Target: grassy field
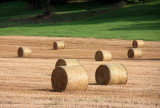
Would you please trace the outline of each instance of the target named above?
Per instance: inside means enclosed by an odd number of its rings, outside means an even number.
[[[101,9],[105,7],[105,5],[97,4],[99,5],[95,8],[94,9],[95,5],[91,4],[92,5],[86,4],[84,5],[83,3],[79,4],[72,4],[64,5],[62,9],[62,7],[56,7],[55,9],[51,9],[57,14],[64,14],[60,17],[54,17],[49,21],[51,22],[42,22],[38,24],[33,23],[31,22],[24,24],[20,24],[16,26],[12,26],[12,24],[18,23],[20,22],[14,22],[8,21],[9,19],[14,18],[21,17],[32,16],[36,14],[40,14],[42,10],[37,10],[33,11],[29,9],[26,8],[22,5],[20,13],[18,10],[18,7],[16,3],[11,5],[10,3],[4,5],[3,7],[4,3],[0,5],[1,9],[0,14],[1,14],[0,21],[1,25],[10,24],[12,27],[10,27],[0,28],[0,35],[14,35],[37,36],[50,36],[55,37],[53,36],[64,37],[86,37],[105,38],[128,39],[142,39],[147,40],[160,41],[160,11],[159,13],[160,7],[160,1],[154,1],[156,2],[152,2],[143,4],[139,4],[132,6],[127,6],[123,8],[100,15],[92,17],[90,17],[76,21],[60,23],[53,23],[52,21],[62,18],[64,21],[66,17],[67,18],[72,18],[70,17],[75,16],[82,15],[77,13],[85,12],[96,9]],[[15,13],[13,12],[8,11],[3,11],[8,6],[9,10],[14,9]],[[19,2],[20,3],[24,4],[25,3]],[[64,10],[67,9],[69,10]]]

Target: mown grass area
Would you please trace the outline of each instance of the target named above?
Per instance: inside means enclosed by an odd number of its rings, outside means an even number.
[[[127,39],[140,39],[147,40],[160,41],[160,11],[159,13],[160,7],[160,1],[157,1],[153,2],[135,5],[131,6],[127,6],[123,8],[113,11],[105,13],[105,14],[92,17],[84,19],[78,21],[61,23],[52,23],[54,22],[46,23],[44,22],[40,24],[29,24],[21,25],[13,27],[0,28],[0,35],[15,35],[36,36],[49,36],[70,37],[85,37],[106,38]],[[56,8],[53,10],[59,14],[64,13],[68,13],[73,12],[73,13],[78,16],[77,12],[81,12],[84,10],[90,10],[94,9],[95,5],[89,6],[81,4],[70,4],[70,5],[66,5],[63,7]],[[106,6],[98,4],[100,5],[96,7],[99,8],[103,8]],[[36,13],[41,12],[38,9]],[[68,6],[68,10],[64,9]],[[34,10],[32,14],[36,14],[34,12]],[[65,15],[61,17],[65,18]],[[80,7],[82,5],[85,7]],[[23,16],[27,15],[29,14],[23,14],[25,15]],[[79,5],[79,7],[77,6],[75,5]],[[51,20],[54,20],[54,16],[53,19]]]

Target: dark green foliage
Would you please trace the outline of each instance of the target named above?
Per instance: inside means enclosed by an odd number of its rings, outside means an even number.
[[[111,4],[120,2],[124,1],[128,3],[135,3],[144,2],[148,2],[157,1],[155,0],[92,0],[90,1],[103,2],[110,3]]]
[[[50,4],[55,5],[55,6],[58,5],[66,3],[66,1],[69,1],[67,0],[50,0]]]
[[[126,0],[127,3],[135,3],[148,2],[152,2],[157,0]]]
[[[103,2],[112,3],[110,4],[115,3],[116,3],[124,1],[125,0],[96,0],[96,2]]]
[[[6,2],[15,1],[17,0],[0,0],[0,2]]]
[[[36,8],[40,8],[44,9],[43,15],[45,16],[49,16],[51,13],[49,8],[50,6],[50,0],[23,0],[26,1],[28,3],[31,8],[35,9]]]
[[[43,6],[43,1],[41,0],[23,0],[25,1],[31,6],[29,7],[36,8],[42,8],[43,7],[42,4]]]
[[[47,3],[47,5],[50,4],[55,6],[56,5],[63,4],[68,0],[23,0],[25,1],[33,8],[43,8]]]

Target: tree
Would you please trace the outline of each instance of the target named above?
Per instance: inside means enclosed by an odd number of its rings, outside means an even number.
[[[29,6],[34,9],[43,7],[40,5],[42,4],[41,0],[23,0],[26,1]]]
[[[43,14],[45,16],[49,16],[51,13],[49,8],[50,6],[50,0],[23,0],[27,2],[29,6],[33,9],[35,9],[39,8],[44,9]]]
[[[111,4],[120,2],[125,1],[127,0],[89,0],[92,1],[101,2],[105,2]]]
[[[67,3],[65,2],[69,0],[50,0],[50,3],[55,6],[57,5]]]
[[[66,0],[23,0],[27,2],[32,9],[40,8],[44,9],[43,14],[45,16],[49,16],[51,13],[49,7],[50,9],[50,5],[54,5],[55,6],[56,5],[65,3]]]
[[[45,16],[49,16],[51,13],[49,9],[50,5],[50,0],[46,0],[44,1],[44,5],[43,8],[44,6],[44,11],[43,15]]]

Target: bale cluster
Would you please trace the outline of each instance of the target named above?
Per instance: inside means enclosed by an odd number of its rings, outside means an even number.
[[[51,76],[51,80],[53,91],[57,92],[70,91],[83,91],[87,90],[89,79],[87,73],[85,69],[80,63],[77,59],[60,59],[56,62],[55,67],[55,68],[53,71]],[[97,68],[95,73],[95,77],[97,84],[104,85],[124,84],[126,84],[128,76],[127,73],[127,71],[123,64],[113,63],[111,64],[105,64],[101,65]],[[133,48],[130,48],[128,51],[128,58],[141,58],[142,56],[142,50],[138,47],[143,47],[144,43],[142,40],[134,40],[132,44]],[[111,61],[112,59],[112,55],[110,51],[106,50],[100,50],[95,53],[95,60],[98,61]],[[31,57],[32,53],[31,49],[27,47],[20,47],[17,52],[19,57]],[[64,49],[65,47],[65,45],[63,41],[57,41],[53,43],[53,49],[57,50],[60,49]]]
[[[95,54],[95,60],[98,61],[111,61],[112,59],[112,55],[110,51],[106,50],[100,50],[102,51],[97,51]]]
[[[63,49],[65,48],[65,45],[63,41],[57,41],[53,43],[53,48],[54,50]]]
[[[31,57],[32,53],[31,49],[28,47],[20,47],[17,52],[18,56],[21,57]]]
[[[80,65],[79,61],[74,59],[61,59],[59,60],[58,60],[55,67],[56,67],[53,71],[52,73],[51,80],[53,91],[57,92],[68,91],[83,91],[87,89],[88,83],[88,76],[86,71],[84,67]]]
[[[128,51],[128,58],[141,58],[142,56],[142,50],[140,48],[144,46],[144,41],[142,40],[134,40],[132,43],[132,47],[134,48],[130,48]]]
[[[100,65],[97,69],[95,75],[95,77],[97,84],[104,85],[109,85],[114,84],[112,85],[117,84],[125,84],[127,81],[128,76],[127,75],[127,71],[125,67],[123,66],[125,65],[115,63],[113,64],[108,64]]]

